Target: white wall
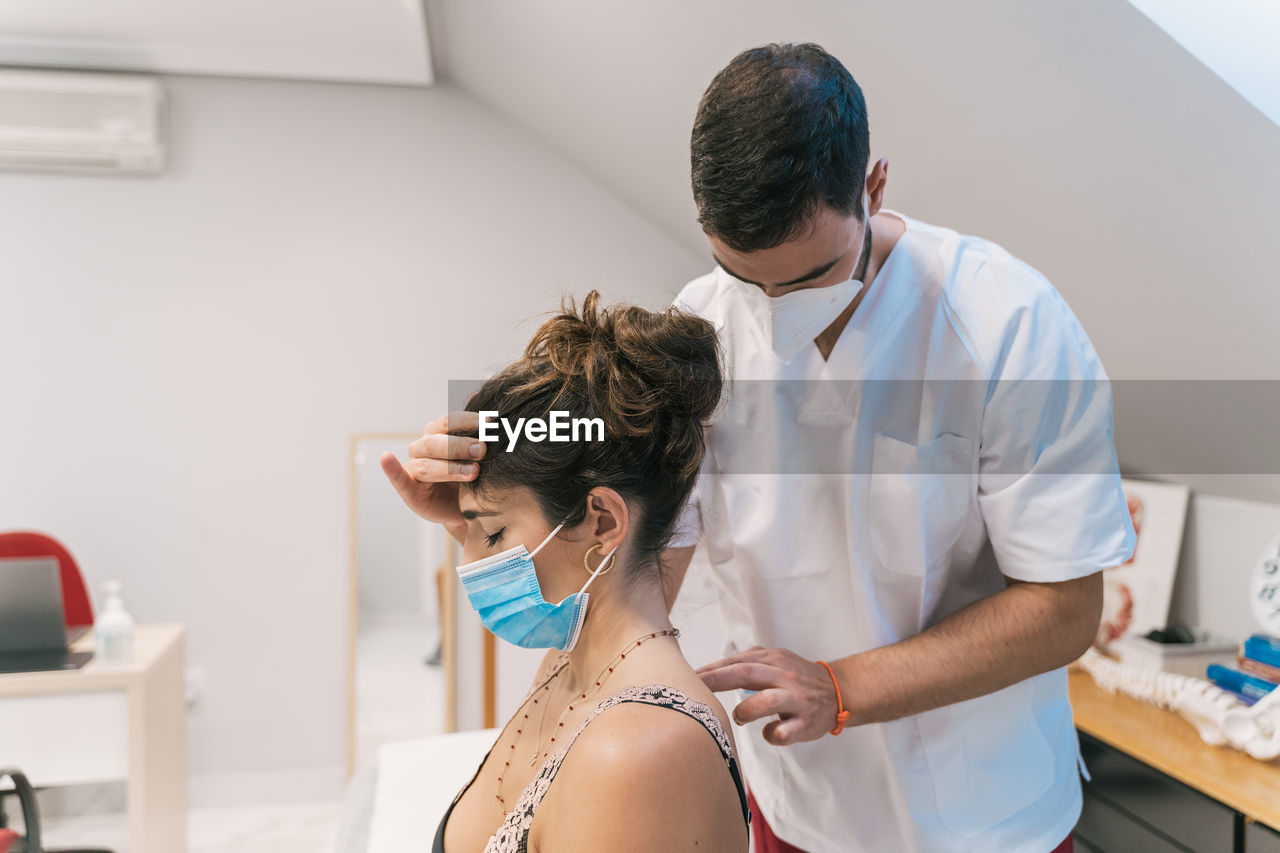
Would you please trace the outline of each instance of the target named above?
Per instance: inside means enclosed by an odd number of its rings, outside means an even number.
[[[345,760],[348,439],[353,431],[418,431],[444,404],[447,378],[467,377],[513,353],[529,336],[512,324],[555,306],[562,291],[599,286],[606,295],[660,305],[702,267],[698,259],[521,130],[449,87],[425,89],[187,78],[172,78],[172,169],[155,180],[0,175],[0,529],[33,526],[66,541],[95,589],[104,578],[123,578],[127,604],[140,622],[181,621],[189,625],[189,663],[206,668],[206,694],[191,716],[192,770],[225,773],[277,767],[333,767]]]

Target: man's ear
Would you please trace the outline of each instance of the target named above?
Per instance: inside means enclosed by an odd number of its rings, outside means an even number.
[[[864,190],[868,197],[868,212],[870,216],[876,215],[880,210],[883,204],[887,181],[888,161],[884,158],[880,158],[874,165],[867,176],[865,183]]]
[[[608,553],[625,541],[629,527],[629,509],[625,501],[615,490],[605,487],[597,487],[587,494],[588,516],[590,535],[602,544],[601,553]]]

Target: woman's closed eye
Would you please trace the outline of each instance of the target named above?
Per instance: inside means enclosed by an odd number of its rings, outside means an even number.
[[[485,539],[488,547],[493,548],[501,539],[502,535],[505,531],[505,526],[492,534],[486,535]]]

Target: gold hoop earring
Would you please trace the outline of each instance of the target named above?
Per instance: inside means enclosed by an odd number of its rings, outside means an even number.
[[[599,548],[603,547],[603,543],[598,543],[588,548],[584,555],[584,568],[588,574],[593,574],[596,572],[589,566],[589,557],[592,552]],[[607,574],[614,566],[616,559],[612,553],[607,558],[609,566],[598,574],[602,575]]]

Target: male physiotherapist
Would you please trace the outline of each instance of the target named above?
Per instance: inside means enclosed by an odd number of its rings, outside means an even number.
[[[862,92],[842,64],[815,45],[770,45],[741,53],[713,79],[698,109],[692,136],[692,189],[717,268],[683,288],[676,303],[711,320],[719,329],[732,386],[725,411],[708,430],[708,460],[666,564],[678,586],[697,542],[706,548],[726,625],[729,656],[700,670],[714,691],[740,690],[738,746],[753,800],[756,851],[1066,851],[1081,808],[1078,743],[1067,698],[1065,666],[1088,648],[1100,620],[1103,570],[1126,561],[1135,545],[1113,450],[1111,398],[1102,365],[1078,321],[1046,278],[996,245],[885,210],[887,160],[869,164],[869,130]],[[387,471],[411,507],[432,518],[430,483],[469,479],[466,442],[449,441],[441,420],[411,447],[408,471],[391,462]]]

